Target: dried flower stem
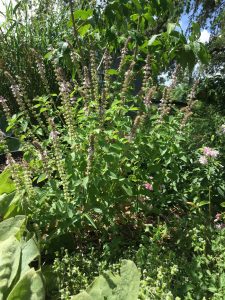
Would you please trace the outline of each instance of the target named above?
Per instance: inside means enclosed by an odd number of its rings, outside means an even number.
[[[94,145],[95,137],[92,133],[92,135],[90,135],[89,140],[88,152],[87,163],[86,175],[89,176],[91,169],[93,159],[94,155]]]
[[[73,112],[72,105],[70,101],[71,88],[70,83],[65,81],[62,69],[55,64],[55,73],[57,81],[59,86],[60,94],[62,99],[63,107],[63,113],[66,124],[68,128],[69,135],[71,139],[71,140],[75,139],[75,129]]]
[[[66,174],[65,167],[63,162],[62,157],[60,146],[58,139],[58,134],[59,134],[56,130],[56,128],[53,120],[49,118],[49,122],[52,129],[50,136],[52,139],[54,154],[56,160],[56,164],[59,174],[60,178],[62,183],[65,200],[69,203],[71,199],[69,190],[69,186]]]

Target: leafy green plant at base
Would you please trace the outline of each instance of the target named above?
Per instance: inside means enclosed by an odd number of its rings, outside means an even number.
[[[10,218],[0,223],[0,295],[0,300],[30,299],[45,300],[44,283],[43,277],[40,270],[37,271],[29,266],[32,262],[35,259],[40,256],[39,250],[35,241],[32,237],[26,241],[23,237],[25,227],[26,217],[19,215],[13,218]]]
[[[73,300],[106,300],[104,299],[113,300],[137,300],[138,297],[140,277],[139,272],[133,262],[128,260],[124,260],[126,261],[122,261],[122,265],[120,271],[120,275],[114,275],[110,272],[107,272],[101,275],[97,278],[95,280],[87,290],[87,292],[83,292],[77,295],[72,297]]]

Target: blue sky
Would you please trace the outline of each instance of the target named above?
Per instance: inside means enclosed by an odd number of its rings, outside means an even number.
[[[181,27],[184,32],[186,32],[188,26],[189,20],[189,16],[187,14],[183,14],[181,17],[180,22],[179,22]],[[201,29],[201,35],[199,39],[201,41],[199,42],[206,43],[209,41],[210,36],[210,32],[206,29]]]

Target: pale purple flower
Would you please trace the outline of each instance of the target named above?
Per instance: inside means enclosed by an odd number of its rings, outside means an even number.
[[[59,134],[59,132],[55,130],[54,130],[52,131],[51,131],[49,136],[50,136],[51,139],[56,139]]]
[[[207,157],[205,156],[200,156],[199,161],[201,164],[206,165],[208,162]]]
[[[217,213],[215,217],[214,222],[220,221],[222,217],[222,214],[221,213]]]
[[[147,190],[153,191],[153,185],[150,183],[145,183],[144,186]]]
[[[216,150],[209,147],[204,147],[203,150],[203,154],[208,157],[216,158],[219,154],[219,151]]]

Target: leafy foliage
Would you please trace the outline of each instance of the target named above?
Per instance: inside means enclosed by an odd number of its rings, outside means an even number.
[[[39,256],[39,251],[36,242],[32,238],[26,241],[23,238],[24,225],[26,218],[20,215],[6,220],[0,223],[0,254],[1,282],[0,295],[1,299],[20,299],[25,298],[30,300],[33,296],[36,299],[44,299],[44,282],[40,271],[35,271],[35,268],[30,268],[29,264],[36,258]]]

